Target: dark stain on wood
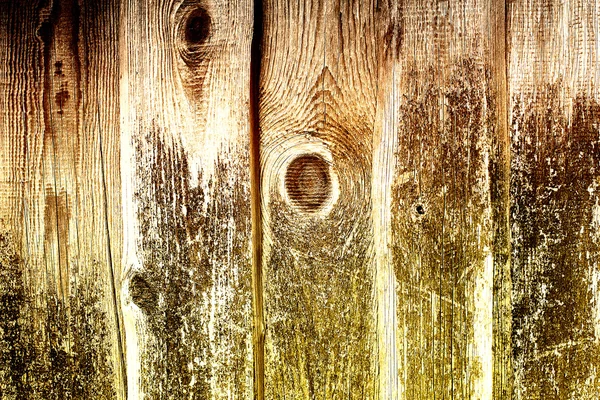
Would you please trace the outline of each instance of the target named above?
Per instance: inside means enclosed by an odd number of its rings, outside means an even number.
[[[82,399],[87,398],[114,399],[116,395],[113,379],[113,368],[110,355],[109,333],[105,321],[107,316],[102,307],[98,289],[92,282],[83,280],[80,287],[72,287],[75,293],[83,289],[87,292],[79,297],[70,296],[66,304],[55,295],[49,295],[47,301],[45,329],[48,345],[43,351],[47,352],[44,381],[48,384],[42,391],[44,399]]]
[[[57,113],[62,116],[65,112],[67,101],[73,97],[74,102],[73,111],[79,108],[82,96],[81,87],[81,62],[79,53],[80,7],[77,1],[69,0],[51,2],[51,9],[48,17],[40,22],[37,32],[37,36],[42,43],[43,53],[42,61],[44,74],[43,83],[44,90],[42,98],[43,104],[45,132],[45,138],[52,140],[53,148],[57,146],[56,138],[65,136],[63,132],[57,132],[53,122],[51,97],[54,93],[54,102],[58,108]],[[52,73],[52,59],[56,52],[56,47],[64,44],[65,40],[68,45],[72,58],[70,65],[73,69],[72,77],[75,81],[74,86],[76,93],[72,94],[68,92],[68,82],[63,71],[64,60],[58,60],[54,62],[54,69]],[[75,124],[78,125],[79,113],[74,113]],[[59,87],[55,93],[53,87]]]
[[[67,26],[71,27],[70,49],[73,59],[73,75],[75,82],[74,86],[76,91],[75,95],[76,105],[76,109],[79,109],[82,97],[82,84],[81,80],[82,72],[81,58],[79,50],[80,42],[81,9],[79,2],[82,0],[63,0],[67,8],[65,17]],[[84,45],[87,39],[84,33]],[[78,114],[76,114],[76,118],[78,118]]]
[[[51,140],[55,136],[52,125],[51,104],[52,82],[50,78],[50,63],[52,51],[52,40],[54,33],[58,10],[58,2],[54,2],[49,16],[47,19],[41,21],[36,33],[39,39],[42,43],[43,58],[42,59],[44,75],[43,76],[43,92],[42,96],[44,123],[44,140]]]
[[[64,77],[65,75],[63,72],[62,67],[63,69],[63,62],[61,61],[56,61],[54,65],[55,69],[54,74],[57,76]]]
[[[28,290],[23,272],[26,268],[25,262],[18,254],[9,235],[2,233],[0,238],[0,342],[0,374],[2,381],[0,388],[0,398],[15,400],[79,399],[90,398],[106,400],[115,399],[116,393],[113,384],[113,368],[110,362],[110,350],[109,335],[100,295],[101,290],[97,282],[85,280],[73,282],[71,291],[79,294],[68,297],[66,304],[51,291],[45,295]]]
[[[215,176],[208,187],[209,195],[200,187],[192,186],[187,156],[177,144],[165,144],[159,132],[155,131],[137,142],[138,187],[134,195],[140,206],[138,217],[142,234],[139,250],[144,268],[131,281],[133,299],[146,314],[154,342],[142,350],[142,390],[151,398],[181,399],[186,398],[203,399],[211,397],[211,379],[233,381],[240,396],[246,393],[246,341],[249,330],[247,311],[251,301],[251,273],[247,251],[243,246],[250,227],[247,215],[234,211],[245,208],[248,195],[244,187],[233,183],[249,173],[247,166],[217,160]],[[209,328],[211,288],[234,291],[227,315],[218,315]],[[223,356],[212,353],[211,341],[232,346],[232,352],[222,362],[229,366],[225,371],[213,371],[211,365],[214,358]],[[224,263],[241,268],[237,283],[223,267]],[[152,143],[152,155],[144,151],[144,143]],[[214,288],[224,279],[230,280],[225,286]],[[229,249],[226,243],[234,247]]]
[[[194,239],[205,222],[200,212],[204,194],[201,190],[194,190],[190,187],[187,157],[164,145],[159,133],[155,132],[146,138],[147,142],[156,144],[156,155],[149,169],[145,160],[139,158],[137,164],[143,168],[138,172],[142,180],[135,196],[142,206],[138,217],[143,234],[141,246],[144,269],[133,281],[133,295],[139,300],[137,284],[142,280],[154,286],[161,301],[156,308],[145,308],[152,332],[156,339],[155,348],[142,349],[142,385],[146,394],[151,398],[163,398],[166,392],[171,399],[187,398],[191,395],[206,399],[209,395],[208,379],[200,379],[191,387],[192,373],[187,367],[189,363],[193,363],[197,354],[202,354],[209,350],[209,339],[206,329],[189,332],[190,336],[184,344],[181,334],[184,316],[191,319],[190,325],[200,327],[206,321],[197,321],[192,313],[195,297],[192,291],[205,291],[210,283],[210,270],[207,251],[196,253],[191,248],[190,239]],[[195,367],[201,376],[208,376],[211,372],[206,364],[197,363]],[[138,147],[138,156],[142,155],[142,148]],[[195,257],[195,265],[193,269],[191,257]]]
[[[140,275],[136,274],[130,279],[129,286],[129,292],[133,302],[148,315],[154,314],[157,306],[158,306],[158,297],[153,287]]]
[[[58,107],[59,108],[57,112],[58,114],[62,114],[64,113],[63,109],[70,98],[70,95],[68,90],[67,89],[66,84],[61,84],[61,88],[55,95],[55,103]]]
[[[534,94],[516,95],[513,100],[511,133],[512,137],[512,165],[511,198],[513,268],[513,350],[525,399],[566,398],[582,390],[582,384],[600,367],[600,350],[594,330],[592,280],[592,272],[598,263],[599,248],[593,212],[598,203],[600,160],[600,144],[598,138],[600,115],[600,104],[590,98],[578,97],[573,100],[572,116],[569,120],[565,114],[566,105],[561,102],[562,85],[560,81],[539,88]],[[595,384],[595,391],[600,390],[599,383]]]
[[[0,398],[7,399],[24,400],[29,399],[32,390],[30,381],[27,377],[32,371],[36,360],[33,345],[33,333],[28,325],[30,304],[23,278],[23,261],[19,256],[10,237],[5,233],[0,233],[0,316],[0,375],[1,379],[0,392]]]

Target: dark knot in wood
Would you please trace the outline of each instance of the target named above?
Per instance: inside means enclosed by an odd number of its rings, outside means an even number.
[[[135,274],[131,279],[129,283],[129,291],[132,301],[143,311],[147,314],[151,314],[156,308],[158,304],[158,299],[154,290],[141,274]]]
[[[211,18],[208,12],[202,8],[197,8],[189,14],[188,18],[185,24],[185,31],[184,29],[186,43],[190,49],[192,49],[206,42],[210,34],[211,24]]]
[[[306,154],[298,157],[289,164],[285,177],[285,186],[289,197],[295,206],[304,211],[315,211],[322,207],[331,196],[332,190],[332,184],[329,172],[329,165],[324,159],[317,155],[311,154]]]

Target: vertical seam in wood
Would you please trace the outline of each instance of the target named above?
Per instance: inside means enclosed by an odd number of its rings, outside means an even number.
[[[493,310],[494,314],[493,323],[493,340],[494,366],[493,379],[494,383],[493,398],[502,400],[505,394],[512,395],[511,331],[510,301],[511,295],[511,248],[510,215],[510,149],[509,116],[508,109],[510,100],[508,96],[508,49],[509,45],[508,30],[508,2],[504,0],[493,0],[491,4],[492,19],[493,17],[491,44],[492,63],[499,61],[504,63],[492,68],[494,87],[496,99],[496,129],[494,141],[495,145],[492,150],[496,153],[496,173],[491,178],[494,227],[494,269]]]
[[[502,32],[504,39],[504,73],[502,85],[505,92],[505,100],[502,117],[504,125],[503,130],[504,140],[503,144],[505,153],[503,163],[505,178],[505,200],[504,211],[506,220],[505,223],[507,247],[507,258],[505,265],[503,276],[503,285],[507,284],[508,288],[502,291],[508,290],[508,310],[511,311],[512,301],[512,277],[511,273],[512,265],[512,240],[510,216],[511,199],[510,194],[511,164],[511,140],[509,124],[509,102],[510,104],[508,77],[509,66],[508,62],[509,56],[508,17],[508,0],[501,0],[503,4],[503,9],[504,13],[503,20],[504,24]],[[512,397],[512,390],[513,386],[512,381],[512,352],[512,312],[508,318],[510,333],[507,338],[508,342],[502,347],[508,347],[509,358],[505,362],[503,366],[502,387],[508,389],[509,393]],[[505,376],[508,371],[510,376]]]
[[[112,244],[110,234],[110,229],[108,219],[109,211],[108,206],[107,189],[105,171],[105,165],[103,153],[102,132],[100,124],[98,128],[99,142],[99,150],[103,197],[105,229],[107,244],[107,258],[110,276],[110,283],[116,329],[117,340],[117,344],[119,355],[119,367],[121,374],[121,380],[123,397],[127,398],[127,371],[122,337],[121,318],[118,297],[115,280],[114,266],[112,254]],[[100,122],[100,111],[98,107],[98,119]]]
[[[505,232],[507,243],[507,259],[502,274],[502,294],[506,293],[504,287],[507,277],[506,265],[508,265],[508,279],[511,279],[510,271],[511,267],[511,244],[510,211],[510,155],[510,139],[508,115],[509,100],[508,95],[508,23],[507,18],[508,14],[507,10],[508,4],[506,0],[498,0],[502,2],[500,8],[504,13],[502,18],[503,26],[501,31],[504,41],[504,61],[502,81],[500,84],[505,94],[504,99],[504,103],[501,109],[502,115],[499,116],[502,122],[501,131],[503,138],[502,144],[504,152],[502,162],[503,160],[504,175],[505,179],[504,188],[505,193],[503,197],[505,202],[503,211],[506,219],[505,224]],[[502,371],[501,378],[501,390],[497,397],[502,399],[506,388],[511,389],[512,384],[507,385],[506,378],[506,372],[508,368],[512,366],[509,358],[500,366]],[[501,327],[503,334],[506,328],[504,325],[504,311],[503,309],[500,317],[502,325]],[[506,346],[502,345],[502,353],[504,354]],[[510,341],[511,337],[509,334],[508,338]],[[508,351],[512,354],[512,350]]]
[[[251,196],[252,243],[253,313],[253,322],[254,386],[254,399],[259,400],[264,400],[264,326],[262,252],[262,226],[260,184],[261,180],[260,167],[260,132],[259,113],[261,58],[261,49],[263,30],[263,7],[262,0],[254,0],[254,19],[251,49],[250,72],[250,152]]]

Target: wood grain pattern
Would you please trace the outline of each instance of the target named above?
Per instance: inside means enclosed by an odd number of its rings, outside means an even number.
[[[600,381],[597,376],[600,359],[600,321],[598,223],[598,206],[600,110],[600,49],[600,2],[576,1],[515,1],[510,4],[508,40],[509,46],[510,130],[512,142],[511,183],[511,207],[513,262],[513,349],[515,360],[515,399],[594,399],[600,392]]]
[[[372,201],[371,197],[373,136],[377,98],[378,61],[381,12],[373,1],[264,1],[264,31],[260,95],[261,163],[261,200],[263,216],[263,238],[264,306],[266,326],[265,351],[265,399],[377,399],[379,390],[376,281],[373,253]]]
[[[121,62],[122,80],[121,90],[123,198],[127,298],[124,305],[127,335],[129,394],[131,398],[168,399],[216,399],[251,398],[253,394],[251,223],[250,215],[249,116],[250,47],[252,30],[252,2],[147,0],[148,1],[123,1]]]
[[[26,1],[0,1],[0,399],[510,399],[598,399],[600,359],[600,198],[600,3],[596,0],[74,0]]]
[[[1,233],[0,324],[0,397],[4,399],[78,399],[92,397],[102,399],[125,398],[124,362],[119,308],[118,279],[120,272],[120,222],[113,214],[120,208],[118,159],[118,92],[116,66],[119,8],[113,3],[61,1],[47,3],[29,2],[2,2],[0,44],[1,124],[2,128],[0,165],[2,170]]]
[[[430,399],[434,398],[479,399],[503,398],[502,378],[495,379],[494,375],[511,374],[506,351],[496,344],[506,342],[510,331],[510,314],[506,311],[509,291],[493,285],[495,280],[510,280],[507,273],[504,278],[495,278],[508,266],[506,233],[507,177],[497,173],[506,169],[506,123],[502,121],[503,108],[497,104],[504,99],[503,40],[503,2],[469,0],[443,1],[414,0],[401,3],[397,12],[402,23],[390,88],[388,112],[384,117],[397,136],[387,133],[388,143],[397,140],[396,166],[390,183],[391,214],[389,223],[391,255],[397,284],[397,321],[396,344],[398,371],[398,397],[406,399]],[[494,296],[506,298],[495,306]]]

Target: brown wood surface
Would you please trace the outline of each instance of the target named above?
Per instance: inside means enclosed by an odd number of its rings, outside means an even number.
[[[376,283],[373,259],[372,188],[373,135],[377,97],[378,59],[382,15],[374,1],[302,1],[264,1],[264,22],[259,101],[261,181],[263,221],[262,261],[264,285],[265,343],[265,399],[378,399],[378,355]]]
[[[508,9],[509,81],[511,152],[511,192],[513,304],[513,348],[515,368],[515,399],[597,399],[600,392],[600,380],[596,374],[600,365],[600,300],[598,288],[600,277],[598,266],[600,251],[598,246],[600,157],[600,48],[600,4],[596,1],[513,1]]]
[[[396,343],[399,397],[405,399],[480,399],[503,398],[503,374],[510,374],[510,365],[497,344],[509,339],[510,315],[493,299],[508,295],[504,288],[494,286],[495,274],[500,275],[507,265],[508,247],[504,237],[507,233],[507,175],[501,173],[506,167],[507,146],[505,112],[500,102],[505,99],[503,1],[439,1],[414,0],[401,3],[398,10],[402,28],[390,83],[390,110],[384,118],[389,124],[387,138],[390,143],[397,142],[396,160],[390,185],[391,208],[389,220],[391,255],[395,273],[397,294]],[[507,273],[500,284],[508,284],[510,279]]]
[[[56,2],[19,1],[0,4],[0,63],[1,189],[0,216],[2,224],[0,238],[0,399],[112,399],[125,397],[123,333],[120,318],[119,282],[121,245],[120,192],[119,162],[118,32],[119,4],[93,1],[64,1]]]
[[[98,0],[57,0],[49,1],[0,1],[0,399],[384,399],[597,399],[600,392],[600,273],[599,268],[600,186],[600,5],[597,0]]]
[[[250,49],[253,20],[251,1],[124,1],[121,24],[121,87],[123,210],[127,295],[124,307],[126,327],[129,394],[131,398],[168,399],[216,399],[249,398],[253,396],[251,221],[250,217],[249,118]]]

